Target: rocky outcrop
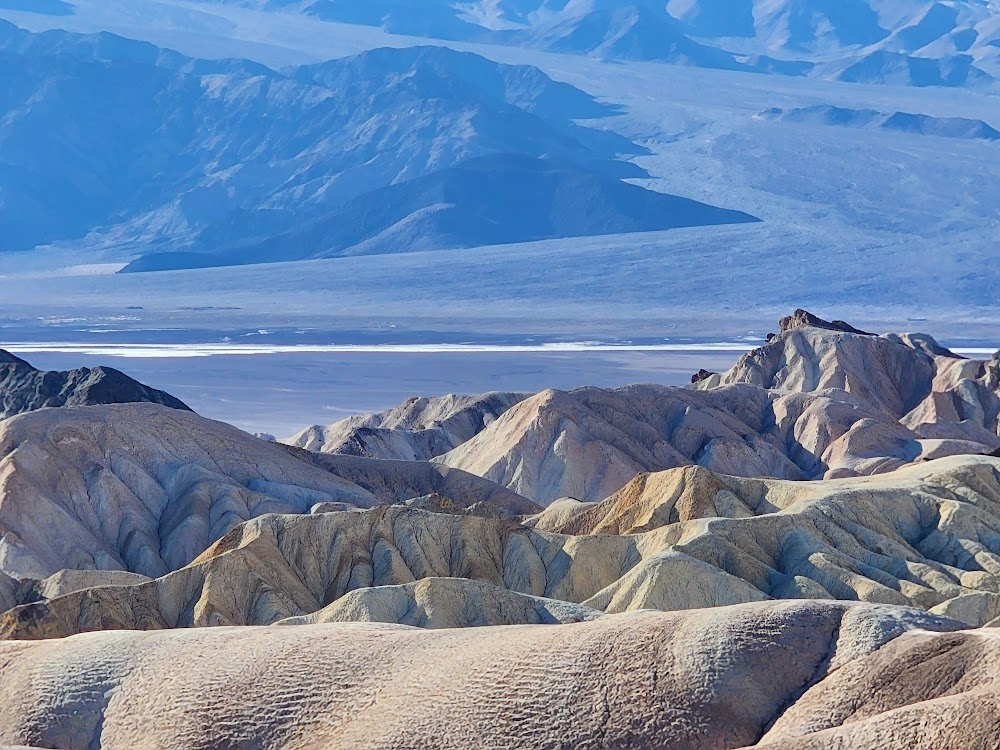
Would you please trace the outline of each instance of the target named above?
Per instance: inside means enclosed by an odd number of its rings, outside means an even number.
[[[621,535],[641,533],[672,524],[704,518],[746,518],[755,515],[729,488],[734,479],[721,477],[702,467],[690,467],[651,474],[641,473],[619,491],[601,503],[556,503],[538,515],[526,519],[526,526],[555,533],[574,535],[610,534]]]
[[[693,385],[708,379],[718,374],[714,372],[703,369],[701,369],[691,377],[691,384]]]
[[[779,320],[779,330],[783,333],[800,328],[817,328],[868,336],[875,335],[858,329],[843,321],[838,320],[832,321],[826,321],[803,309],[798,309],[791,315]]]
[[[624,537],[579,538],[541,534],[508,521],[434,513],[395,506],[363,512],[347,511],[308,515],[268,515],[233,529],[189,566],[147,584],[93,588],[11,610],[0,620],[0,634],[6,638],[52,638],[93,630],[120,629],[155,629],[196,626],[268,625],[287,618],[313,614],[357,590],[409,584],[428,578],[460,578],[481,582],[519,594],[580,604],[616,579],[641,556],[635,540]],[[649,549],[660,543],[650,539]]]
[[[19,605],[63,597],[75,592],[97,587],[114,587],[135,585],[151,581],[146,576],[119,570],[63,570],[41,581],[33,581],[29,579],[21,581],[17,595]]]
[[[948,747],[991,747],[1000,728],[997,716],[997,677],[993,669],[1000,645],[995,629],[945,634],[924,633],[914,630],[885,645],[867,658],[852,661],[808,687],[803,696],[782,713],[756,746],[770,750],[818,750],[823,748],[872,747],[926,750]]]
[[[936,370],[934,357],[901,341],[819,327],[789,327],[766,345],[747,354],[728,372],[697,384],[702,390],[731,385],[751,385],[766,389],[807,393],[836,390],[844,392],[898,420],[920,404],[931,392]]]
[[[445,453],[472,438],[510,408],[525,398],[528,394],[490,393],[479,396],[450,395],[432,398],[411,398],[397,408],[380,413],[351,417],[326,427],[313,425],[289,440],[290,445],[317,452],[344,454],[383,459],[411,460],[427,460]]]
[[[82,368],[65,372],[49,372],[37,370],[26,361],[0,349],[0,419],[48,407],[78,406],[146,402],[158,404],[176,409],[188,410],[187,406],[169,394],[146,386],[118,371],[108,367]]]
[[[640,613],[568,625],[433,631],[374,624],[103,634],[37,643],[0,643],[0,742],[69,748],[204,747],[209,726],[212,746],[249,746],[266,750],[305,745],[360,748],[577,747],[681,747],[709,750],[755,745],[760,739],[779,747],[840,747],[938,748],[945,736],[956,747],[986,747],[994,734],[992,703],[1000,645],[999,639],[960,631],[961,624],[906,608],[821,602],[766,602],[738,607],[670,614]]]
[[[983,431],[956,430],[951,436],[926,430],[926,438],[887,415],[883,408],[837,388],[804,393],[741,384],[701,391],[650,385],[611,390],[589,388],[570,392],[546,391],[515,406],[476,437],[433,461],[478,475],[505,486],[543,506],[565,496],[584,501],[601,501],[623,487],[637,474],[696,464],[720,473],[799,480],[869,475],[891,471],[913,461],[956,454],[985,454],[1000,446],[1000,438]]]

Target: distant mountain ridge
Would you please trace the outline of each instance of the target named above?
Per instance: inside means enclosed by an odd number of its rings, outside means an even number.
[[[639,166],[622,160],[647,153],[627,138],[585,123],[618,113],[577,88],[551,79],[535,67],[504,65],[442,47],[384,49],[282,72],[243,60],[200,60],[109,34],[83,35],[54,31],[34,35],[0,21],[0,73],[11,83],[0,95],[0,109],[7,113],[0,131],[0,250],[22,250],[57,241],[83,241],[127,260],[140,251],[143,258],[127,270],[193,267],[432,249],[753,220],[748,216],[662,195],[620,180],[648,176]],[[583,189],[577,197],[565,192],[569,184]]]
[[[818,105],[810,107],[789,109],[773,108],[759,112],[755,119],[783,122],[818,124],[842,127],[876,129],[949,138],[995,141],[1000,139],[1000,131],[983,121],[964,118],[943,118],[904,112],[884,113],[873,110],[861,110],[830,106]]]
[[[500,155],[475,159],[420,178],[379,189],[349,202],[341,208],[311,224],[264,241],[218,250],[206,247],[202,252],[154,253],[140,257],[122,270],[126,273],[273,262],[451,248],[475,247],[578,236],[594,236],[698,226],[749,223],[759,221],[750,215],[652,191],[570,165],[517,155]]]
[[[621,60],[645,60],[712,68],[819,77],[846,81],[924,86],[990,86],[1000,74],[1000,18],[996,6],[976,0],[939,0],[920,4],[907,0],[546,0],[472,0],[457,3],[431,0],[416,5],[408,0],[377,0],[359,7],[349,0],[272,0],[203,0],[265,9],[305,13],[324,20],[379,27],[390,33],[447,40],[521,46]]]

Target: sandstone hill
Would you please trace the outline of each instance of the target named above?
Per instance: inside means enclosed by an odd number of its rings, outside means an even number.
[[[544,505],[567,495],[582,501],[600,501],[619,489],[636,474],[694,464],[727,474],[795,479],[817,479],[868,475],[890,471],[911,462],[958,454],[989,453],[999,448],[1000,360],[978,361],[959,358],[925,335],[873,336],[842,323],[829,323],[801,311],[782,322],[782,331],[762,347],[743,357],[729,373],[702,378],[690,390],[650,385],[611,390],[589,388],[571,392],[546,391],[516,405],[472,439],[435,460],[499,482]]]
[[[450,395],[432,398],[412,398],[396,408],[385,412],[348,418],[325,427],[318,425],[307,428],[288,441],[291,445],[317,452],[355,455],[381,459],[426,460],[440,455],[471,439],[511,407],[525,398],[529,394],[491,393],[480,396]]]
[[[314,614],[279,621],[276,625],[299,625],[346,622],[382,622],[433,629],[535,624],[561,624],[593,620],[603,615],[600,611],[567,602],[521,594],[483,582],[460,578],[426,578],[414,583],[358,589],[342,597]]]
[[[352,462],[349,457],[331,457],[334,464],[325,468],[295,456],[285,447],[260,440],[232,427],[185,412],[147,403],[66,409],[48,409],[0,421],[0,555],[3,571],[17,578],[43,579],[64,569],[121,570],[156,578],[187,564],[239,523],[270,513],[306,513],[344,507],[369,507],[437,494],[440,503],[460,510],[477,505],[490,515],[522,513],[536,507],[509,491],[459,471],[399,462]]]
[[[0,419],[47,407],[74,406],[142,402],[159,404],[176,409],[189,409],[186,405],[171,395],[144,385],[116,370],[105,367],[75,369],[67,372],[49,372],[38,370],[28,362],[0,349]]]
[[[749,747],[789,748],[880,747],[902,750],[990,746],[996,731],[996,679],[1000,640],[986,632],[962,632],[959,623],[905,608],[830,602],[768,602],[738,607],[680,613],[639,613],[565,625],[429,631],[396,626],[364,624],[135,633],[117,632],[34,643],[0,643],[0,681],[6,698],[0,710],[0,743],[31,743],[42,747],[128,749],[139,747],[253,747],[265,750],[298,747],[402,748],[673,747],[712,750]]]
[[[303,622],[356,618],[438,626],[442,624],[513,624],[582,616],[577,604],[592,612],[617,613],[646,609],[673,611],[782,599],[835,599],[917,607],[950,616],[977,628],[1000,617],[1000,458],[953,457],[879,476],[812,483],[726,477],[696,467],[640,477],[605,503],[550,508],[520,524],[504,520],[430,512],[399,506],[308,515],[267,515],[237,526],[186,567],[150,582],[97,586],[13,608],[0,618],[0,633],[6,638],[29,639],[61,637],[92,630],[271,624],[291,617]],[[442,578],[463,579],[459,582],[412,583]]]
[[[801,310],[781,322],[781,331],[724,374],[700,373],[691,389],[642,384],[619,389],[585,388],[569,392],[549,390],[532,396],[507,394],[410,400],[394,410],[307,429],[292,439],[291,444],[316,451],[392,459],[427,460],[484,477],[544,506],[568,496],[584,502],[603,501],[638,474],[695,464],[725,474],[803,480],[871,475],[891,471],[907,464],[951,455],[988,454],[1000,449],[1000,359],[970,360],[955,355],[924,334],[875,336],[841,321],[828,322]]]

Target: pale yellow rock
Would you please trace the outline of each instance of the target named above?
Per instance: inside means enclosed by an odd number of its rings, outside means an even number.
[[[723,478],[700,466],[650,474],[641,473],[608,499],[598,504],[587,504],[570,501],[559,503],[528,519],[527,524],[537,529],[566,534],[635,534],[677,522],[712,517],[749,517],[755,515],[730,489]]]
[[[577,529],[583,536],[544,531],[545,512],[534,518],[536,529],[496,519],[433,513],[400,507],[313,515],[260,517],[236,528],[186,568],[144,585],[90,589],[8,611],[0,620],[0,634],[10,638],[59,637],[92,629],[267,624],[315,613],[360,588],[411,584],[425,578],[467,578],[521,594],[618,612],[644,608],[687,609],[779,598],[856,600],[929,609],[970,593],[1000,593],[1000,458],[956,457],[908,467],[890,475],[810,483],[726,477],[691,468],[641,478],[611,501],[583,510],[588,522]],[[633,534],[585,534],[607,523],[627,530],[635,517],[649,530]],[[673,522],[678,497],[693,511],[689,519]],[[655,490],[660,491],[667,512],[657,509]]]
[[[674,550],[645,559],[619,580],[584,602],[585,606],[609,613],[619,613],[646,609],[674,611],[726,606],[766,600],[771,598],[739,578],[722,572],[717,568]]]
[[[958,596],[930,609],[931,613],[951,618],[965,623],[972,627],[980,627],[984,626],[1000,617],[1000,594],[984,591]]]
[[[168,628],[192,626],[267,625],[283,619],[313,614],[359,588],[405,585],[427,578],[469,578],[518,593],[579,604],[609,585],[642,558],[637,539],[625,537],[571,537],[538,533],[511,522],[471,516],[437,514],[395,506],[368,511],[262,517],[236,528],[187,567],[147,584],[90,588],[63,597],[15,608],[0,618],[0,635],[7,638],[54,638],[91,630]],[[649,550],[663,546],[658,540],[650,540]]]

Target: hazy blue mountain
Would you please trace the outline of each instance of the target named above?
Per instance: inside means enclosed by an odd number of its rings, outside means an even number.
[[[751,69],[724,50],[692,40],[677,21],[665,11],[666,3],[659,0],[476,0],[457,2],[450,0],[313,0],[203,0],[274,10],[302,12],[325,20],[378,27],[390,33],[457,41],[526,46],[560,52],[594,55],[609,59],[655,61],[722,69]]]
[[[671,0],[668,4],[669,12],[684,23],[690,33],[702,38],[749,38],[770,37],[773,44],[789,49],[811,50],[820,47],[845,47],[874,45],[891,38],[898,51],[915,51],[967,28],[973,27],[996,13],[996,9],[982,0],[942,0],[918,2],[911,0]]]
[[[665,12],[661,3],[652,7],[645,4],[616,2],[606,2],[587,13],[565,15],[557,23],[545,24],[529,32],[521,31],[506,32],[509,39],[554,51],[598,55],[604,58],[618,60],[653,61],[730,70],[752,70],[751,66],[740,63],[733,55],[719,48],[697,42],[685,34],[680,24]]]
[[[780,3],[770,3],[766,10],[763,3],[755,2],[756,10],[763,11],[758,21],[758,33],[781,33],[785,35],[783,47],[791,50],[806,51],[825,46],[864,46],[878,43],[889,36],[890,32],[881,25],[879,15],[869,0],[786,0]]]
[[[203,0],[306,13],[326,20],[379,27],[392,33],[459,41],[526,46],[566,53],[594,55],[607,59],[653,61],[720,69],[743,70],[797,76],[810,75],[838,80],[925,86],[982,86],[1000,75],[1000,7],[985,0],[937,0],[929,3],[910,0],[606,0],[373,0],[360,4],[354,0]]]
[[[361,2],[354,0],[316,0],[305,5],[306,12],[327,20],[381,27],[392,33],[406,35],[455,40],[471,40],[484,36],[483,26],[463,20],[452,4],[438,0],[365,0]]]
[[[738,49],[787,61],[803,60],[815,63],[813,75],[852,82],[959,87],[992,84],[997,75],[987,72],[997,68],[996,44],[1000,30],[1000,6],[979,0],[938,0],[934,2],[915,2],[911,0],[672,0],[668,7],[684,25],[685,30],[699,40],[711,44],[735,44]],[[786,73],[790,70],[777,68],[773,71]]]
[[[640,232],[698,226],[747,223],[757,220],[745,213],[721,209],[688,199],[657,193],[577,166],[517,155],[500,155],[475,159],[430,175],[377,190],[353,200],[340,209],[306,227],[260,242],[220,250],[206,246],[203,253],[156,253],[138,259],[125,269],[129,272],[234,265],[332,257],[407,252],[431,249],[472,247],[559,238]]]
[[[39,244],[85,237],[104,245],[149,244],[171,250],[196,241],[203,232],[214,243],[259,238],[260,234],[278,233],[379,188],[446,169],[465,160],[498,153],[552,158],[616,178],[644,176],[641,169],[617,159],[644,151],[616,133],[579,126],[574,120],[603,117],[614,112],[571,86],[555,82],[533,67],[499,65],[476,56],[437,47],[377,50],[353,57],[281,73],[241,60],[193,60],[153,46],[105,34],[85,36],[56,31],[32,35],[0,21],[0,226],[1,250],[27,249]]]
[[[982,120],[963,118],[942,118],[913,113],[897,112],[889,114],[867,109],[854,109],[823,105],[790,109],[772,108],[757,114],[757,119],[811,125],[817,124],[835,126],[886,130],[947,138],[996,141],[1000,139],[1000,131]]]

